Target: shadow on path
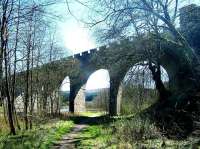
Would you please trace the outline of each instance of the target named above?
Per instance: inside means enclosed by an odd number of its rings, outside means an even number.
[[[72,131],[63,136],[62,139],[56,142],[54,142],[53,147],[55,149],[75,149],[80,142],[81,140],[85,140],[89,139],[86,137],[82,137],[80,136],[80,132],[82,132],[86,131],[85,129],[90,125],[97,125],[104,124],[108,124],[114,121],[115,120],[106,115],[97,117],[77,116],[61,116],[61,119],[66,120],[71,120],[73,121],[75,125],[72,130]]]
[[[71,132],[63,136],[62,140],[58,141],[59,142],[54,143],[54,147],[52,148],[59,149],[74,149],[75,147],[76,141],[78,141],[78,133],[84,129],[85,128],[89,126],[85,124],[76,124]]]

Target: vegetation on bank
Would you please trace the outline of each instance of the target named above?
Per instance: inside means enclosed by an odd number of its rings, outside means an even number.
[[[102,123],[98,125],[99,124],[91,125],[82,131],[80,132],[78,140],[76,143],[76,147],[79,149],[84,149],[86,148],[91,149],[95,148],[118,149],[133,149],[131,148],[140,149],[161,149],[165,148],[170,149],[196,149],[200,146],[199,142],[200,142],[198,138],[190,137],[186,139],[182,140],[177,140],[169,139],[162,134],[158,129],[155,124],[151,122],[148,118],[143,118],[139,116],[134,116],[136,117],[128,118],[124,117],[113,119],[113,122],[110,122],[110,120],[108,120],[109,122]]]
[[[158,94],[156,90],[151,88],[147,89],[135,86],[128,84],[130,85],[124,85],[123,88],[122,96],[121,107],[121,115],[126,115],[135,114],[144,110],[151,106],[152,104],[156,103],[158,96]]]
[[[94,147],[103,148],[109,148],[113,145],[110,144],[107,144],[107,141],[111,139],[112,136],[109,131],[112,129],[106,129],[104,125],[92,125],[88,127],[84,129],[84,130],[80,132],[79,136],[79,140],[76,144],[76,148],[80,149],[91,148],[96,148]]]
[[[158,97],[156,91],[153,89],[144,89],[131,86],[124,86],[122,96],[122,109],[123,115],[114,117],[113,118],[109,117],[103,116],[96,118],[95,122],[90,122],[88,127],[79,133],[79,137],[77,138],[76,147],[82,149],[89,148],[94,149],[92,148],[121,149],[133,149],[131,148],[138,149],[161,149],[165,148],[172,149],[195,149],[200,147],[200,142],[199,138],[191,135],[184,139],[176,139],[168,138],[158,126],[155,121],[153,121],[145,111],[155,103]],[[92,113],[88,115],[92,116]]]
[[[62,136],[70,131],[73,126],[74,125],[72,121],[64,121],[57,119],[54,119],[50,120],[46,123],[41,125],[41,126],[28,131],[20,131],[19,130],[18,135],[12,136],[13,135],[0,134],[0,148],[5,149],[39,149],[39,148],[43,149],[47,149],[51,147],[55,141],[59,140]]]

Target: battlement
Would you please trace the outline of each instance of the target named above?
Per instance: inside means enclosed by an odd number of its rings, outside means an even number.
[[[79,59],[81,57],[87,57],[92,54],[98,51],[100,49],[97,48],[93,48],[95,49],[91,49],[87,51],[86,51],[73,55],[73,58],[75,58]]]
[[[79,59],[83,59],[85,56],[85,58],[90,56],[95,53],[101,50],[101,49],[105,49],[109,48],[113,45],[120,45],[123,41],[127,41],[131,42],[135,39],[134,38],[133,36],[129,36],[131,37],[127,37],[126,39],[121,40],[117,40],[107,44],[99,47],[97,48],[92,49],[85,51],[72,55],[74,56],[69,56],[71,57]]]

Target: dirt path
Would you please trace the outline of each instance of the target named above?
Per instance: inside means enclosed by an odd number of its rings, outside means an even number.
[[[76,141],[77,141],[81,138],[78,138],[78,136],[80,132],[81,131],[85,128],[89,126],[86,124],[76,124],[71,132],[63,136],[62,140],[58,141],[59,142],[54,143],[54,147],[52,148],[57,149],[75,149],[75,145]]]

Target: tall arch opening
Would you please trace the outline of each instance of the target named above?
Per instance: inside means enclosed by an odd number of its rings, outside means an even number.
[[[131,114],[135,114],[149,107],[153,104],[158,100],[158,93],[156,89],[155,81],[153,79],[152,74],[147,64],[148,63],[144,61],[142,62],[136,63],[134,66],[129,69],[124,78],[119,89],[119,92],[121,92],[121,102],[120,113],[123,115]],[[165,88],[169,88],[169,77],[165,69],[161,66],[161,79],[164,84]]]
[[[60,112],[68,112],[69,110],[69,103],[70,87],[70,80],[69,76],[66,76],[62,82],[59,89],[60,100],[60,104],[61,108],[60,107]]]
[[[85,88],[86,106],[87,111],[103,112],[107,113],[108,112],[109,96],[110,82],[110,78],[108,70],[104,69],[100,69],[91,74],[87,81]]]

